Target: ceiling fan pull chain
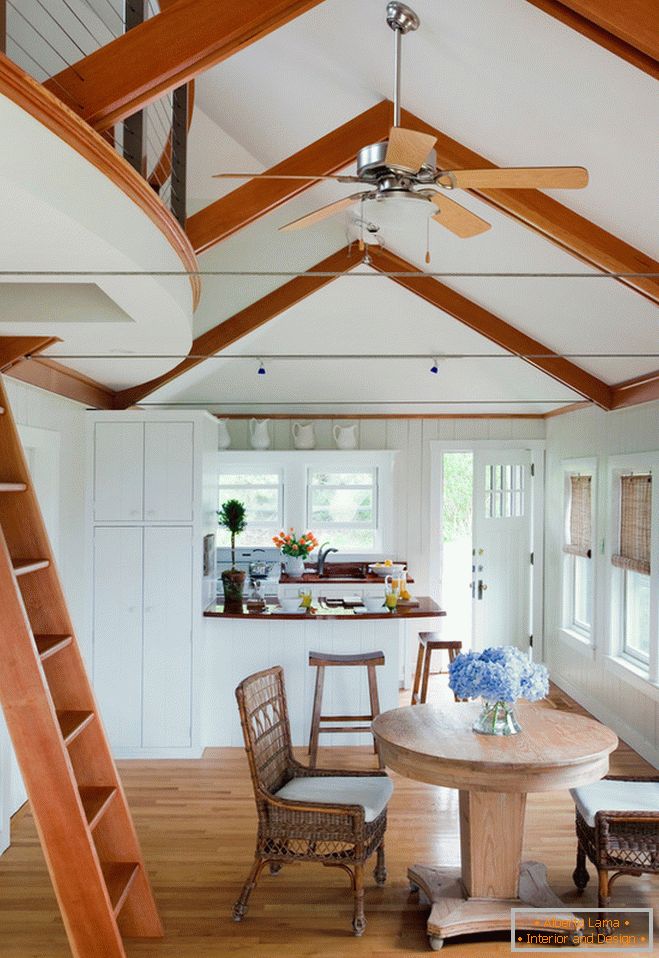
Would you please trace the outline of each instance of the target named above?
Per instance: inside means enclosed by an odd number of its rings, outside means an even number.
[[[430,242],[430,216],[427,219],[427,226],[426,247],[425,260],[426,264],[430,264],[431,260],[430,249],[429,250]]]

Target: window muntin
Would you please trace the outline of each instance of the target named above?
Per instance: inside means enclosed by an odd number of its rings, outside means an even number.
[[[520,464],[487,464],[485,468],[485,518],[516,518],[523,517],[525,508],[524,487],[524,466]]]
[[[227,500],[234,498],[244,503],[247,511],[247,527],[240,537],[240,545],[246,547],[272,547],[272,537],[283,527],[283,478],[280,470],[266,471],[253,471],[235,468],[230,471],[220,472],[218,507]],[[230,533],[219,526],[216,539],[218,548],[230,546]]]
[[[380,538],[378,496],[378,468],[335,471],[310,467],[307,474],[307,525],[320,541],[328,538],[333,546],[345,551],[374,551],[378,546]]]

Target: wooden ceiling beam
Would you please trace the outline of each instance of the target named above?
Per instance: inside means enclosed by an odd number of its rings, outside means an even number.
[[[243,0],[239,3],[218,4],[217,0],[177,0],[160,13],[46,81],[45,86],[101,133],[166,93],[188,82],[199,74],[320,4],[323,0]]]
[[[188,218],[185,228],[194,249],[200,254],[319,182],[320,181],[252,179]],[[386,139],[392,119],[392,107],[388,101],[382,101],[266,171],[274,175],[333,175],[352,163],[363,146]]]
[[[52,360],[41,357],[37,357],[17,362],[7,370],[7,375],[26,383],[93,408],[106,410],[114,408],[114,392],[105,386],[77,371]]]
[[[171,370],[150,381],[118,392],[114,400],[114,408],[123,409],[136,404],[150,394],[199,364],[207,357],[216,354],[265,324],[275,317],[334,280],[334,276],[319,276],[307,275],[294,278],[195,339],[190,350],[190,357],[185,359]],[[362,254],[355,248],[345,248],[328,257],[311,268],[307,273],[347,272],[362,261]]]
[[[612,386],[613,408],[617,409],[652,401],[659,400],[659,369],[650,373],[616,384]]]
[[[654,0],[628,0],[624,2],[617,0],[526,0],[531,4],[653,77],[659,80],[659,33],[657,29],[657,9]]]
[[[611,389],[608,385],[506,322],[484,308],[432,277],[412,275],[390,277],[394,281],[494,343],[523,360],[605,410],[611,409],[613,404]],[[388,251],[371,247],[370,256],[374,268],[381,272],[407,272],[418,275],[417,267]],[[540,358],[527,358],[541,354]]]
[[[57,337],[33,336],[0,336],[0,372],[5,372],[12,366],[26,357],[37,353],[60,341]]]
[[[659,273],[659,263],[655,260],[539,190],[481,190],[468,191],[501,212],[508,214],[588,265],[604,272],[621,273]],[[405,127],[437,136],[436,148],[438,165],[445,169],[496,168],[495,164],[407,111],[402,110],[402,123]],[[655,277],[622,277],[617,281],[659,304],[659,282]]]

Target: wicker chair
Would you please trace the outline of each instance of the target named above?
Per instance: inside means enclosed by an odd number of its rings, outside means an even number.
[[[576,805],[576,828],[578,843],[576,868],[573,873],[573,879],[578,889],[583,890],[590,879],[586,866],[586,857],[597,868],[599,880],[598,895],[598,906],[604,908],[609,906],[611,885],[621,875],[659,874],[659,804],[652,810],[598,810],[594,815],[594,824],[589,824],[579,806],[589,786],[583,789],[571,789]],[[659,777],[622,776],[607,776],[603,781],[659,783]],[[610,871],[616,872],[609,878]]]
[[[241,921],[246,913],[249,898],[265,866],[269,864],[271,874],[276,874],[285,862],[310,861],[343,869],[350,877],[354,895],[353,933],[359,937],[365,930],[363,869],[365,862],[376,851],[377,859],[374,875],[376,883],[381,886],[386,880],[384,837],[387,818],[386,803],[391,793],[391,786],[385,772],[380,770],[347,771],[309,768],[296,761],[292,753],[290,730],[282,667],[274,667],[248,677],[235,689],[258,812],[258,833],[254,863],[233,910],[234,921]],[[370,811],[360,804],[340,804],[329,800],[339,778],[345,779],[347,790],[363,787],[379,792],[379,800]],[[313,800],[297,800],[277,795],[281,791],[316,789],[316,785],[302,780],[333,779],[325,792],[319,787]],[[373,781],[373,777],[386,778],[386,784]]]

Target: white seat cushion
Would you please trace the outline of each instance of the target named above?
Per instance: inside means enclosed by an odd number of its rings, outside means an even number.
[[[595,821],[595,814],[600,810],[617,811],[649,811],[659,813],[659,782],[610,781],[602,780],[593,784],[570,790],[576,806],[587,824],[593,828]]]
[[[375,820],[385,808],[393,792],[393,786],[387,775],[381,776],[318,776],[294,778],[276,793],[277,797],[287,800],[305,802],[319,802],[329,804],[340,804],[361,805],[364,809],[366,823]]]

